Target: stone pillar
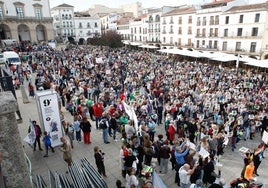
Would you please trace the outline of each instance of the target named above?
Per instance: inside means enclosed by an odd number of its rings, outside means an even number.
[[[31,40],[30,38],[31,42],[39,42],[37,41],[37,37],[36,28],[34,27],[29,29],[30,35]]]
[[[0,149],[3,155],[3,160],[1,165],[2,169],[3,176],[5,176],[6,182],[7,187],[31,187],[29,175],[29,171],[25,159],[17,123],[15,113],[18,109],[18,105],[16,100],[11,92],[0,92],[0,142]]]
[[[27,93],[26,95],[26,91],[24,85],[21,85],[20,88],[22,96],[23,102],[24,104],[29,103],[29,99]]]

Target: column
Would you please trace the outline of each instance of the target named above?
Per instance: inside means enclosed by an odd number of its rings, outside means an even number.
[[[7,187],[31,187],[29,175],[29,171],[25,161],[24,152],[23,150],[19,132],[15,114],[18,108],[17,102],[11,92],[0,92],[0,142],[0,150],[3,155],[3,160],[1,164],[3,176],[6,178],[6,183]]]

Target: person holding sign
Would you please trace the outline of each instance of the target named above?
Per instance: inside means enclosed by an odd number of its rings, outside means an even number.
[[[41,145],[40,140],[42,133],[40,126],[37,124],[35,120],[33,121],[32,121],[34,128],[36,139],[35,137],[34,148],[34,152],[36,149],[36,144],[37,142],[40,151],[44,150],[41,148]]]

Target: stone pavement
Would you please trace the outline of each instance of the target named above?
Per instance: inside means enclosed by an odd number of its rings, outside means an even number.
[[[56,171],[60,173],[65,173],[67,169],[67,165],[62,158],[62,154],[57,147],[54,153],[49,152],[49,158],[43,158],[45,151],[40,151],[38,150],[34,152],[32,148],[22,140],[27,134],[30,118],[39,122],[38,112],[36,102],[34,98],[29,98],[30,103],[23,104],[22,96],[20,90],[16,91],[19,106],[23,119],[23,123],[19,124],[18,125],[22,142],[24,146],[24,151],[30,159],[32,166],[32,171],[33,175],[40,174],[47,183],[48,181],[48,170]],[[118,141],[116,142],[109,138],[111,143],[109,144],[103,144],[102,131],[95,129],[95,122],[92,123],[91,142],[90,146],[83,143],[78,143],[74,141],[74,149],[72,150],[73,156],[73,161],[79,161],[82,157],[86,157],[95,168],[94,154],[93,149],[95,145],[100,146],[105,154],[105,164],[108,177],[105,180],[109,188],[114,188],[116,180],[120,179],[124,185],[125,181],[123,177],[122,179],[119,158],[119,152],[121,145],[120,134],[117,135]],[[229,187],[229,182],[235,178],[239,177],[242,169],[243,161],[240,152],[236,149],[233,153],[230,147],[226,147],[224,155],[221,159],[221,163],[223,164],[222,173],[222,177],[228,182],[227,187]],[[266,150],[265,156],[259,168],[258,172],[260,175],[257,179],[263,183],[266,183],[268,188],[268,155]],[[166,174],[160,174],[160,176],[168,188],[173,188],[178,187],[174,182],[175,172],[171,170],[171,166],[169,166],[169,172]],[[256,147],[260,139],[258,135],[253,141],[241,141],[237,144],[237,148],[239,148],[243,146],[251,148]],[[64,110],[65,120],[72,122],[72,115]],[[163,126],[159,126],[156,135],[164,131]],[[154,168],[158,171],[158,165]]]

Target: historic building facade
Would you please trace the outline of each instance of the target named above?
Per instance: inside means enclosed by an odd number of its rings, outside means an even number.
[[[49,0],[31,0],[33,1],[25,0],[21,0],[17,1],[11,0],[0,1],[0,40],[9,39],[14,39],[21,42],[25,41],[30,42],[39,42],[54,39],[53,26],[52,24],[53,20],[50,14]]]

